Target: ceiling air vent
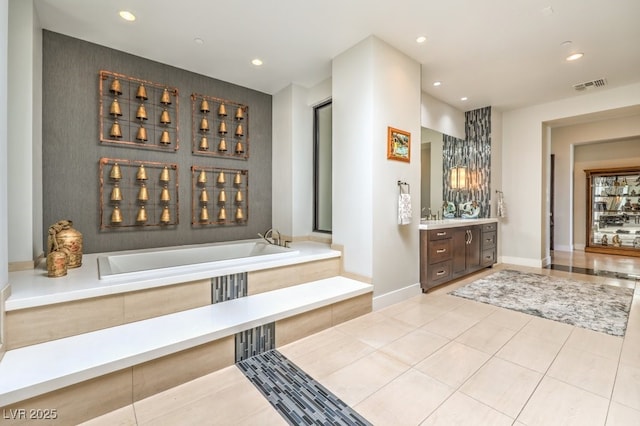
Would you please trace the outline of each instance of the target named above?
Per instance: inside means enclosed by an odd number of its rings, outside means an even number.
[[[583,91],[589,88],[600,87],[602,87],[606,85],[606,80],[604,79],[598,79],[590,81],[581,83],[573,85],[573,88],[577,91]]]

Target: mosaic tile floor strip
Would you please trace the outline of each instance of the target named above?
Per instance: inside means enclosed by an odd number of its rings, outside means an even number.
[[[245,375],[260,391],[290,425],[345,425],[362,426],[371,424],[351,408],[281,354],[277,350],[272,350],[241,361],[236,364]]]
[[[558,270],[568,272],[577,273],[595,276],[600,276],[621,279],[632,280],[636,280],[640,279],[640,275],[630,274],[619,272],[578,267],[562,265],[551,264],[544,267],[547,269]]]
[[[448,293],[456,296],[533,315],[616,336],[624,336],[633,295],[634,289],[594,283],[588,283],[575,280],[510,270],[502,270]]]

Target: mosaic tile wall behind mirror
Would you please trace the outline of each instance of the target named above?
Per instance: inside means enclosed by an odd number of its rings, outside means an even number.
[[[490,192],[491,160],[491,107],[465,112],[465,129],[466,139],[462,140],[448,135],[443,135],[443,200],[452,202],[457,206],[462,203],[476,201],[480,208],[479,217],[491,217],[491,196]],[[473,177],[471,184],[467,190],[456,190],[451,187],[451,167],[462,166],[467,167]]]

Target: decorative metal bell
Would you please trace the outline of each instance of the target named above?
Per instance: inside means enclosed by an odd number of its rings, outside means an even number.
[[[144,84],[140,84],[137,90],[136,94],[136,98],[143,100],[147,100],[148,98],[147,94],[146,89],[144,86]]]
[[[118,99],[114,99],[111,104],[110,107],[109,114],[115,117],[123,115],[119,104]]]
[[[200,202],[205,204],[208,203],[209,199],[208,198],[208,194],[206,190],[206,189],[203,188],[200,195],[199,200]]]
[[[235,135],[238,137],[242,137],[244,135],[243,130],[243,128],[241,124],[238,124],[235,131]]]
[[[164,183],[168,183],[170,180],[170,174],[169,169],[166,165],[161,172],[159,180]]]
[[[142,104],[140,104],[136,112],[136,118],[140,120],[147,120],[148,118],[145,106]]]
[[[167,130],[163,130],[161,134],[160,141],[160,143],[164,145],[168,145],[171,144],[171,140],[169,132]]]
[[[116,205],[111,215],[111,222],[117,224],[121,223],[123,221],[122,214],[121,210],[120,210],[119,206]]]
[[[120,189],[117,185],[111,190],[110,200],[115,202],[120,201],[122,201],[122,194]]]
[[[111,83],[109,91],[114,94],[116,95],[120,95],[122,94],[122,90],[120,81],[116,78]]]
[[[165,124],[170,124],[171,122],[171,120],[169,112],[165,109],[164,109],[161,114],[160,119],[160,123]]]
[[[169,92],[167,88],[165,88],[161,96],[160,103],[164,105],[170,105],[171,103],[171,97]]]
[[[148,201],[149,198],[148,191],[147,187],[143,183],[139,190],[138,195],[137,197],[138,201],[144,202]]]
[[[241,191],[237,191],[235,198],[235,202],[238,204],[242,203],[243,201],[243,196]]]
[[[226,181],[224,172],[220,171],[217,178],[217,183],[221,185],[225,184]]]
[[[146,128],[145,128],[142,126],[140,126],[136,134],[136,140],[143,142],[148,140],[148,138]]]
[[[200,126],[200,130],[204,132],[208,132],[209,130],[209,126],[207,118],[203,117],[201,120]]]
[[[219,126],[218,132],[222,135],[226,134],[227,132],[226,126],[225,122],[221,122]]]
[[[244,113],[242,107],[238,107],[235,114],[235,119],[238,120],[243,120],[244,118]]]
[[[205,99],[204,98],[201,102],[200,106],[200,110],[202,113],[206,113],[210,112],[210,108],[207,100]]]
[[[117,181],[121,179],[122,177],[121,171],[120,167],[118,163],[114,163],[112,167],[111,168],[109,177],[112,179]]]
[[[219,211],[218,216],[218,220],[220,221],[224,221],[227,219],[225,207],[223,206],[222,206]]]
[[[204,184],[207,182],[207,178],[206,173],[204,170],[200,170],[202,171],[200,172],[197,180],[199,184]]]
[[[219,204],[223,204],[226,203],[226,194],[224,190],[221,190],[218,197],[218,202]]]
[[[136,179],[141,181],[146,180],[148,179],[144,165],[141,164],[138,169],[136,176]]]
[[[164,187],[166,188],[162,188],[161,192],[160,199],[162,202],[169,202],[170,200],[170,194],[168,188]]]
[[[141,223],[146,223],[148,219],[147,217],[147,213],[144,205],[141,205],[139,209],[136,218],[136,222]]]
[[[199,217],[200,222],[208,222],[209,220],[209,216],[207,207],[206,206],[206,205],[201,208],[201,209]]]
[[[218,110],[217,114],[222,117],[227,116],[226,108],[224,104],[225,103],[221,103],[218,109]]]
[[[242,184],[242,176],[240,171],[238,171],[235,176],[234,181],[234,185],[238,186]]]
[[[209,147],[207,137],[202,135],[199,146],[199,150],[204,151],[208,150]]]
[[[170,211],[168,207],[169,206],[164,206],[161,214],[160,221],[160,222],[165,224],[171,222],[171,218]]]
[[[238,207],[236,210],[235,219],[239,222],[244,220],[244,215],[242,207]]]
[[[218,151],[222,152],[226,152],[227,150],[226,142],[225,139],[221,139],[218,145]]]
[[[122,138],[122,133],[120,125],[116,120],[112,125],[110,131],[110,137],[115,138]]]
[[[244,153],[244,149],[243,145],[241,141],[236,142],[235,151],[236,154],[240,154]]]

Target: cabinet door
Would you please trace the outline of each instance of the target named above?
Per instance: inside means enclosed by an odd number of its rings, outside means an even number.
[[[452,274],[455,276],[464,275],[467,268],[466,252],[467,250],[468,232],[468,227],[458,227],[450,229],[452,236]]]
[[[466,264],[467,272],[471,272],[480,269],[481,263],[481,228],[478,226],[472,226],[467,228],[468,232],[468,239],[466,247]]]

